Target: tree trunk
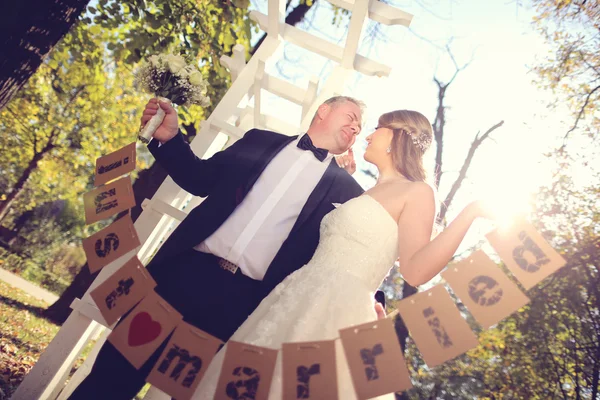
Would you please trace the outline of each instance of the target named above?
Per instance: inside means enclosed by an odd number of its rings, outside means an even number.
[[[89,0],[22,0],[3,3],[3,14],[2,23],[4,32],[0,46],[0,53],[5,55],[0,62],[0,109],[4,108],[19,90],[37,70],[51,50],[68,31],[88,4]]]
[[[87,263],[81,267],[80,271],[69,286],[61,295],[59,299],[44,311],[44,316],[50,320],[58,324],[62,324],[67,318],[70,313],[70,305],[75,298],[81,298],[98,274],[90,274]],[[158,163],[154,163],[149,169],[140,172],[139,176],[133,185],[133,189],[136,202],[136,206],[131,211],[131,215],[134,222],[138,218],[142,211],[140,204],[146,198],[152,198],[167,175],[166,171],[160,167]],[[303,4],[300,4],[290,12],[286,18],[286,22],[294,25],[300,22],[310,7]],[[259,40],[250,53],[253,54],[263,41]],[[288,18],[293,14],[293,18],[288,22]],[[298,9],[303,10],[303,13],[296,11]]]
[[[39,162],[43,157],[55,147],[52,143],[52,139],[51,137],[45,147],[39,152],[34,154],[34,157],[30,161],[28,165],[6,198],[0,205],[0,223],[5,218],[9,211],[11,206],[22,191],[26,183],[33,172],[36,169]]]

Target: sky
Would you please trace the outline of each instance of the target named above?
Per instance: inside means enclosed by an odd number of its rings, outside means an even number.
[[[359,171],[353,176],[367,190],[375,182],[361,171],[370,167],[362,158],[365,137],[370,134],[380,114],[396,109],[412,109],[421,112],[433,122],[437,103],[437,88],[432,77],[446,82],[454,72],[454,65],[444,48],[448,42],[458,65],[469,64],[450,85],[445,99],[447,120],[444,145],[444,173],[438,193],[443,200],[458,173],[470,144],[478,132],[483,132],[500,121],[505,122],[477,152],[465,181],[448,214],[450,220],[470,201],[478,199],[493,199],[506,210],[526,210],[528,196],[550,181],[552,166],[543,154],[560,146],[562,137],[573,121],[564,108],[549,110],[546,105],[554,98],[534,84],[535,74],[529,71],[549,54],[548,47],[531,22],[535,10],[510,0],[426,0],[416,1],[396,0],[393,5],[414,15],[410,30],[401,26],[380,26],[383,37],[374,41],[368,37],[369,26],[363,29],[359,54],[390,66],[393,72],[386,78],[368,77],[357,73],[349,80],[343,93],[363,100],[368,108],[363,130],[354,148]],[[282,57],[267,65],[267,72],[305,88],[310,75],[318,75],[323,83],[335,63],[293,45],[286,43]],[[333,8],[326,0],[317,0],[299,28],[343,46],[348,19],[337,26],[332,24]],[[300,108],[277,97],[265,94],[261,108],[268,114],[297,116],[298,123]],[[490,226],[483,223],[473,228],[461,247],[473,245]],[[251,7],[266,14],[267,0],[254,0]],[[433,166],[433,154],[429,154],[428,167]]]

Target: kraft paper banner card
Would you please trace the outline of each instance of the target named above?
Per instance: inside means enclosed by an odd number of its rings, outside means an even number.
[[[126,215],[105,228],[87,238],[82,240],[82,246],[86,254],[88,266],[91,273],[94,273],[118,258],[141,245],[136,231],[132,221],[130,215]]]
[[[244,399],[267,400],[269,393],[277,356],[278,350],[255,346],[233,341],[229,341],[226,346],[225,350],[226,352],[214,399],[219,400]]]
[[[148,359],[181,320],[182,316],[155,292],[151,290],[138,305],[109,335],[108,340],[135,368],[139,369]]]
[[[130,177],[127,176],[91,191],[83,195],[85,211],[86,224],[90,224],[108,218],[117,213],[135,206],[135,201]]]
[[[191,399],[204,374],[222,342],[218,339],[199,329],[185,322],[181,321],[153,369],[146,380],[154,386],[178,400],[184,400]]]
[[[410,332],[410,336],[419,349],[427,365],[433,367],[454,358],[478,345],[478,340],[467,323],[460,314],[451,297],[443,285],[436,285],[430,290],[413,295],[399,302],[397,307],[401,317]]]
[[[407,367],[391,319],[387,318],[339,330],[342,344],[352,378],[357,397],[362,400],[385,394],[406,390],[412,387]]]
[[[110,154],[101,157],[96,160],[96,168],[94,186],[98,186],[110,181],[118,177],[126,174],[134,170],[136,166],[136,143],[134,142]]]
[[[524,221],[520,221],[508,230],[496,230],[491,232],[486,235],[487,239],[502,259],[508,268],[525,288],[529,289],[548,276],[566,264],[566,262],[544,239],[533,227],[532,225]]]
[[[326,341],[283,343],[282,350],[283,392],[282,396],[284,400],[307,399],[329,399],[334,400],[338,399],[335,340]]]
[[[450,266],[443,272],[442,276],[474,317],[486,330],[525,305],[529,302],[528,297],[523,294],[516,284],[511,281],[502,271],[481,249],[471,254],[468,258]]]
[[[156,283],[136,256],[134,256],[105,281],[89,293],[98,307],[107,324],[111,325],[140,301],[150,292],[153,292]]]

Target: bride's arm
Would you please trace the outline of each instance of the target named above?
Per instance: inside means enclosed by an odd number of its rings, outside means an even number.
[[[435,215],[435,200],[432,188],[425,184],[415,184],[408,196],[398,222],[399,236],[399,258],[400,272],[405,280],[412,286],[417,286],[425,283],[438,274],[445,266],[454,254],[474,220],[482,214],[478,203],[471,203],[438,235],[431,241],[431,237]]]

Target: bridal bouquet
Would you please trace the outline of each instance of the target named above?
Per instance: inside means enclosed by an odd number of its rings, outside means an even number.
[[[135,75],[136,84],[145,91],[152,94],[162,101],[168,101],[174,104],[187,106],[196,104],[205,107],[209,105],[209,99],[206,95],[207,84],[201,73],[195,65],[186,63],[185,59],[180,55],[164,54],[151,56],[138,70]],[[163,121],[165,114],[160,107],[157,113],[143,128],[138,135],[139,139],[145,143],[149,142],[153,134]]]

